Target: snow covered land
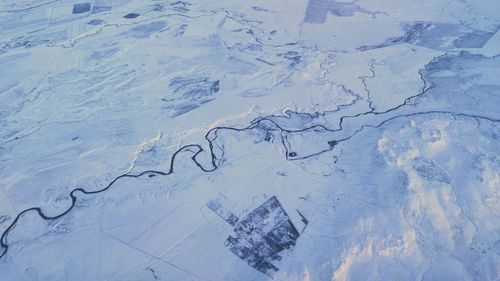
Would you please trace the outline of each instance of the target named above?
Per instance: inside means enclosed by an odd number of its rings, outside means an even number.
[[[250,1],[84,0],[0,0],[0,281],[126,280],[275,281],[408,281],[500,281],[500,2],[496,0],[254,0]]]

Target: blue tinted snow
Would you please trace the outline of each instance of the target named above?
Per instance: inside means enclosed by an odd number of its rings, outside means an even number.
[[[406,43],[438,50],[450,50],[454,48],[480,48],[485,45],[488,41],[495,33],[494,31],[483,31],[466,28],[460,25],[422,22],[415,22],[404,25],[403,29],[404,34],[401,36],[389,38],[379,44],[367,46],[361,46],[357,49],[363,51],[375,49]]]
[[[116,53],[121,49],[118,48],[112,48],[110,49],[94,51],[92,53],[90,56],[91,59],[95,59],[97,60],[109,57]]]
[[[458,38],[453,41],[453,45],[458,48],[482,48],[494,34],[494,32],[488,32],[476,31],[478,32],[466,34]]]
[[[420,162],[415,165],[415,169],[420,176],[425,179],[429,181],[434,181],[441,182],[449,184],[451,183],[451,180],[444,170],[437,166],[433,163],[429,162]]]
[[[175,35],[176,37],[181,36],[185,33],[186,30],[188,25],[187,24],[183,24],[179,26],[177,30]]]
[[[90,21],[86,24],[93,25],[98,25],[104,22],[103,20],[98,19],[94,19]]]
[[[344,17],[353,16],[355,12],[365,12],[356,5],[357,4],[345,2],[337,2],[333,0],[309,0],[306,11],[305,20],[303,20],[307,23],[322,23],[326,22],[327,13],[329,12],[335,15]]]
[[[169,103],[162,108],[173,111],[171,116],[176,117],[193,110],[210,101],[214,100],[214,94],[220,91],[220,84],[219,80],[210,80],[206,77],[201,78],[197,77],[192,77],[188,78],[182,77],[176,77],[171,80],[169,87],[172,89],[172,94],[162,99],[162,101]]]
[[[153,33],[160,31],[166,27],[166,23],[162,21],[157,21],[159,22],[154,22],[147,24],[136,26],[129,31],[129,33],[132,37],[141,38],[145,38],[149,36]]]

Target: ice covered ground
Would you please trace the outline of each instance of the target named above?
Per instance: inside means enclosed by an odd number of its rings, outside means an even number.
[[[395,0],[373,1],[296,0],[282,1],[131,1],[127,0],[61,1],[3,0],[0,9],[0,280],[319,280],[500,280],[500,14],[497,0],[425,1]],[[241,221],[275,195],[300,234],[294,246],[280,252],[280,259],[273,262],[279,270],[264,274],[229,249],[225,239],[234,234],[231,213]],[[250,227],[248,237],[257,241],[262,229],[276,222],[265,216],[263,222]],[[224,202],[215,209],[209,202]]]

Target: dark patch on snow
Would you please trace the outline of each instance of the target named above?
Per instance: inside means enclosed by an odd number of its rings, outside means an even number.
[[[75,14],[80,14],[85,13],[90,11],[91,5],[90,3],[77,3],[79,4],[74,4],[72,13]]]
[[[291,248],[296,245],[296,242],[300,234],[291,221],[288,215],[276,197],[273,196],[238,222],[234,229],[235,235],[228,237],[225,243],[228,248],[236,255],[254,268],[266,274],[270,275],[279,270],[274,264],[276,261],[280,261],[282,258],[281,252]]]
[[[98,25],[104,22],[103,20],[99,19],[94,19],[90,21],[86,24],[91,25]]]

